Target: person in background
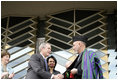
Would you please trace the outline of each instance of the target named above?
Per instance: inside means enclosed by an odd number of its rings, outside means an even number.
[[[101,66],[100,61],[95,52],[91,51],[92,50],[87,50],[86,46],[87,46],[88,43],[87,38],[86,36],[81,36],[77,35],[79,36],[74,36],[73,39],[73,50],[77,53],[79,54],[72,64],[71,63],[70,67],[67,68],[67,71],[69,71],[74,75],[74,79],[99,79],[97,78],[103,79],[102,67]]]
[[[61,74],[56,75],[52,74],[49,72],[48,71],[48,65],[46,60],[46,56],[47,57],[50,55],[51,51],[51,44],[44,42],[42,43],[41,43],[39,47],[39,51],[40,53],[33,54],[30,59],[29,61],[28,68],[26,76],[26,79],[59,79],[61,75]]]
[[[55,71],[55,67],[57,63],[57,62],[56,58],[53,56],[49,56],[47,59],[47,61],[49,69],[48,71],[52,74],[57,75],[55,74],[60,74],[60,72],[56,70]]]
[[[13,69],[9,66],[7,64],[9,63],[10,55],[7,51],[8,50],[3,50],[1,53],[1,79],[12,79],[14,77],[14,73]]]

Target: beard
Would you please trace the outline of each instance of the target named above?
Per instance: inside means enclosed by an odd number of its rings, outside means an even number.
[[[74,51],[75,54],[78,54],[79,50],[79,48],[75,48]]]
[[[79,52],[76,50],[74,50],[74,54],[77,54]]]

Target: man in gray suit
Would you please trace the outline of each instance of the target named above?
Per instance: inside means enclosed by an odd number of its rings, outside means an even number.
[[[57,79],[61,78],[58,76],[62,76],[60,75],[62,74],[54,75],[48,72],[48,69],[47,62],[45,62],[46,60],[45,61],[46,57],[48,57],[51,52],[51,45],[48,43],[41,43],[41,46],[40,44],[39,49],[40,53],[34,54],[32,55],[29,61],[28,68],[27,72],[26,79]]]

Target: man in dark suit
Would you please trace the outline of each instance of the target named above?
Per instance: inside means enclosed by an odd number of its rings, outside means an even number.
[[[26,79],[59,79],[59,76],[57,75],[52,74],[48,72],[48,68],[46,60],[46,57],[49,56],[50,52],[51,54],[51,45],[48,43],[41,43],[41,46],[40,44],[39,49],[40,53],[33,54],[30,59],[29,61],[28,68],[27,72]]]
[[[74,61],[67,69],[64,74],[64,78],[66,78],[66,79],[71,77],[75,79],[99,79],[97,78],[103,79],[102,67],[101,66],[100,61],[97,56],[96,53],[90,50],[87,50],[86,47],[88,40],[87,42],[87,37],[85,36],[81,36],[77,35],[79,36],[74,36],[73,39],[73,49],[77,54],[78,52],[78,55],[76,59]],[[72,73],[72,75],[69,74]],[[74,75],[74,77],[71,76]]]

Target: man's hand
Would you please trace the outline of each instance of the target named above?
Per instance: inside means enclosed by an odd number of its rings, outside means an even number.
[[[65,77],[61,74],[56,74],[58,75],[54,75],[53,78],[54,79],[63,79]]]
[[[54,79],[60,79],[58,75],[54,75],[53,78]]]
[[[77,69],[75,68],[74,67],[71,71],[71,72],[73,75],[77,73]]]
[[[61,74],[57,74],[59,78],[59,79],[63,79],[65,77]]]

